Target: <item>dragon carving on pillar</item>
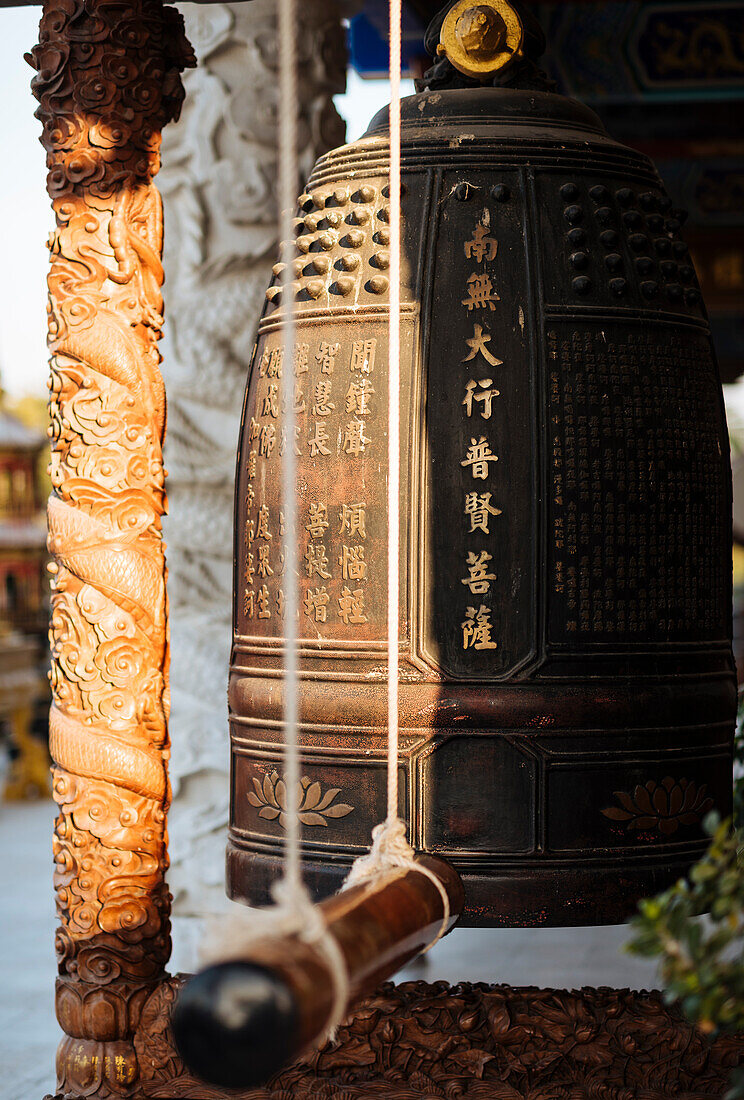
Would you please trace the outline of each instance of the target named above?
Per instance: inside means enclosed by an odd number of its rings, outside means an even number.
[[[33,81],[48,167],[47,183],[57,222],[50,243],[49,297],[51,492],[48,513],[52,581],[50,746],[54,762],[54,792],[60,810],[55,829],[55,882],[59,920],[57,1014],[65,1035],[58,1053],[58,1090],[67,1097],[143,1096],[133,1038],[144,1002],[162,979],[169,954],[169,896],[165,885],[168,733],[168,631],[161,518],[166,508],[162,447],[165,428],[165,397],[157,346],[162,326],[162,209],[153,180],[159,167],[160,130],[179,114],[183,93],[179,72],[195,62],[178,12],[156,0],[45,0],[38,43],[27,58],[37,73]]]

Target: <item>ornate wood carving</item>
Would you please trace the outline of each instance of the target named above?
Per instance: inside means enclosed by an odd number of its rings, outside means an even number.
[[[38,73],[33,82],[47,152],[48,186],[56,217],[49,278],[51,494],[48,510],[52,579],[52,689],[49,742],[55,763],[54,790],[60,809],[55,832],[55,882],[59,917],[57,1015],[66,1035],[58,1053],[58,1087],[65,1096],[143,1096],[132,1038],[143,1004],[163,974],[169,951],[169,897],[164,880],[166,864],[165,819],[168,802],[167,670],[168,644],[161,518],[166,506],[161,448],[165,429],[165,399],[157,348],[162,322],[162,204],[152,181],[159,167],[160,127],[178,115],[183,95],[179,71],[195,63],[178,12],[154,0],[46,0],[40,26],[40,39],[28,59]]]
[[[712,1042],[685,1019],[678,1009],[665,1005],[661,993],[587,988],[574,992],[464,983],[450,988],[446,983],[409,982],[398,986],[386,984],[358,1009],[335,1041],[274,1078],[266,1088],[239,1095],[254,1100],[366,1100],[371,1096],[397,1100],[454,1096],[476,1100],[591,1100],[709,1100],[723,1096],[730,1070],[744,1060],[744,1037],[722,1037]],[[135,1040],[148,1096],[223,1100],[224,1094],[188,1076],[174,1048],[168,1018],[180,982],[175,979],[159,988],[145,1006]]]

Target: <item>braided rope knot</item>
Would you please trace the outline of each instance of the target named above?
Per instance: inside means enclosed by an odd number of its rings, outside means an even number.
[[[443,912],[442,921],[437,935],[425,949],[424,953],[429,951],[442,937],[448,929],[451,912],[449,898],[445,887],[436,874],[418,860],[407,836],[407,828],[404,821],[396,816],[374,827],[372,834],[372,843],[368,852],[355,860],[342,888],[346,889],[363,883],[386,871],[397,868],[413,871],[425,876],[435,885],[442,899]]]
[[[330,976],[333,993],[330,1011],[322,1034],[314,1045],[319,1046],[335,1037],[338,1028],[344,1021],[350,996],[350,980],[345,958],[337,941],[329,930],[321,909],[314,904],[305,885],[283,878],[272,885],[271,892],[274,903],[271,907],[262,909],[231,905],[229,915],[217,917],[210,921],[199,961],[206,967],[242,958],[261,940],[267,937],[295,937],[316,949],[323,958]]]

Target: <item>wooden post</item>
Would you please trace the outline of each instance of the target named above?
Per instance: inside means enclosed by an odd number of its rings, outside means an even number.
[[[58,1052],[58,1089],[63,1096],[141,1097],[133,1038],[144,1001],[162,979],[170,948],[165,820],[169,797],[167,773],[167,613],[161,519],[166,507],[162,447],[165,425],[165,400],[157,347],[162,325],[161,199],[152,182],[159,167],[160,129],[178,114],[183,97],[180,70],[195,63],[178,12],[156,0],[45,0],[39,40],[28,59],[38,73],[33,82],[47,152],[48,188],[56,217],[49,278],[50,419],[52,493],[48,513],[52,579],[52,707],[49,721],[55,797],[61,809],[55,828],[55,882],[59,920],[56,1014],[66,1035]]]

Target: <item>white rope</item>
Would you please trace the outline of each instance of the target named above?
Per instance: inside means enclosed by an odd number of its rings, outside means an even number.
[[[382,872],[397,868],[416,872],[428,878],[438,890],[442,901],[443,915],[438,932],[422,953],[429,951],[442,937],[448,930],[451,912],[449,898],[444,884],[434,872],[415,859],[415,854],[407,838],[405,822],[397,817],[394,822],[387,821],[376,826],[372,832],[372,844],[368,853],[356,859],[342,889],[363,883],[374,878]]]
[[[285,656],[283,685],[284,751],[285,781],[287,797],[284,879],[288,903],[301,902],[306,893],[302,882],[299,807],[296,794],[301,790],[299,760],[298,723],[299,684],[298,679],[298,621],[297,530],[294,383],[293,365],[296,339],[296,323],[293,281],[295,252],[293,219],[298,183],[297,132],[297,66],[295,0],[279,0],[278,30],[279,48],[279,148],[278,181],[280,220],[281,299],[283,310],[281,329],[283,347],[281,388],[286,444],[282,461],[282,505],[285,535],[284,591],[285,595]]]
[[[296,487],[294,361],[296,341],[296,308],[293,282],[296,251],[293,219],[298,185],[297,126],[298,93],[295,0],[279,0],[278,32],[279,44],[279,160],[278,169],[280,213],[282,312],[282,403],[287,444],[282,457],[282,498],[285,538],[285,655],[283,684],[284,751],[285,783],[288,794],[284,873],[272,892],[278,909],[275,916],[286,914],[285,930],[291,928],[303,939],[318,948],[325,957],[332,981],[333,993],[332,1006],[321,1042],[335,1033],[345,1014],[349,996],[349,976],[344,957],[337,942],[328,930],[322,914],[313,904],[302,878],[300,837],[299,796],[300,790],[298,635],[299,608]]]
[[[301,792],[299,750],[298,606],[299,608],[296,491],[294,360],[296,340],[296,314],[293,265],[296,255],[293,220],[299,177],[297,150],[297,112],[298,96],[295,0],[278,0],[279,103],[278,136],[278,185],[282,307],[281,325],[282,353],[281,396],[287,444],[282,457],[282,507],[284,526],[285,659],[283,684],[284,764],[287,797],[283,877],[271,888],[275,906],[262,910],[236,910],[205,937],[204,965],[243,957],[258,941],[269,935],[295,936],[315,947],[324,958],[330,976],[333,995],[331,1008],[319,1045],[333,1037],[346,1015],[350,992],[349,974],[343,952],[327,926],[322,913],[313,903],[302,878],[298,792]]]
[[[233,907],[227,916],[214,919],[206,934],[200,960],[202,967],[235,960],[242,960],[253,951],[259,942],[268,937],[295,937],[312,946],[323,958],[331,979],[332,1003],[323,1031],[315,1041],[315,1046],[322,1046],[326,1041],[334,1039],[338,1028],[345,1020],[350,996],[350,980],[344,955],[335,937],[328,928],[322,912],[313,902],[302,884],[299,893],[289,887],[286,876],[274,884],[272,890],[275,906],[263,909],[237,909]]]
[[[449,897],[443,884],[435,874],[418,862],[407,838],[406,826],[398,814],[399,694],[400,458],[400,295],[401,251],[401,125],[400,81],[402,63],[401,42],[401,0],[389,0],[389,51],[390,103],[389,109],[390,157],[389,185],[390,229],[388,380],[388,490],[387,503],[388,525],[387,585],[388,591],[387,626],[388,673],[387,726],[387,814],[385,822],[375,827],[369,852],[355,861],[343,888],[363,882],[386,870],[401,868],[418,872],[431,880],[442,897],[443,919],[436,937],[426,949],[430,949],[447,931],[450,918]]]
[[[288,795],[284,874],[271,890],[276,906],[263,910],[240,911],[220,921],[217,932],[207,936],[203,962],[212,963],[243,957],[264,936],[292,935],[314,946],[325,958],[332,985],[332,1007],[318,1046],[333,1036],[345,1017],[350,994],[350,982],[344,954],[302,881],[299,806],[300,777],[298,723],[299,708],[297,527],[294,390],[293,368],[296,339],[293,263],[295,256],[293,216],[298,180],[297,139],[297,60],[295,34],[295,0],[279,0],[279,147],[278,186],[280,210],[283,369],[281,390],[287,443],[282,458],[282,501],[285,537],[285,577],[284,752],[285,784]],[[366,881],[395,867],[417,872],[428,878],[442,895],[443,917],[439,931],[427,951],[446,933],[450,918],[449,898],[442,882],[432,871],[418,863],[406,835],[406,824],[398,817],[399,599],[400,402],[400,126],[401,0],[390,0],[390,302],[388,416],[388,608],[387,620],[388,695],[387,818],[373,830],[370,852],[355,861],[343,888]]]
[[[387,623],[388,673],[387,822],[391,828],[398,817],[399,679],[399,591],[400,427],[400,199],[401,191],[400,148],[401,0],[389,0],[389,47],[390,105],[389,109],[390,153],[389,200],[390,210],[389,342],[388,351],[389,371],[388,394],[388,598]]]

